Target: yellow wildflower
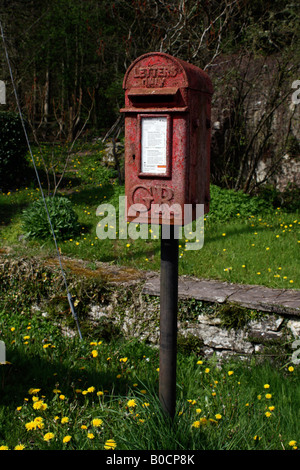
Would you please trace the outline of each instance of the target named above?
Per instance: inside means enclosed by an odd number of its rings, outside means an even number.
[[[127,404],[127,405],[129,408],[137,406],[137,405],[134,399],[132,399],[128,401]]]
[[[112,439],[110,439],[105,442],[104,449],[108,449],[107,450],[111,449],[115,449],[117,445],[115,441]]]
[[[92,424],[94,427],[98,427],[102,425],[103,423],[102,419],[96,418],[92,420]]]

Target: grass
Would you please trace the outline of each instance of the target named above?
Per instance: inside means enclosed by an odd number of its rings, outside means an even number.
[[[108,342],[102,337],[84,336],[84,340],[62,336],[60,328],[50,318],[20,302],[20,294],[16,285],[16,291],[3,292],[0,301],[0,336],[7,348],[7,363],[0,366],[0,449],[86,450],[112,448],[119,450],[269,450],[292,449],[299,447],[299,412],[300,408],[299,367],[286,363],[276,367],[271,363],[240,362],[236,358],[219,366],[213,358],[209,360],[179,351],[177,355],[177,410],[172,424],[162,412],[158,397],[158,383],[159,351],[136,340],[115,339]],[[299,288],[299,211],[273,207],[262,200],[220,191],[213,186],[211,210],[206,218],[204,247],[199,251],[187,251],[185,239],[180,240],[179,263],[180,273],[235,282],[266,285],[270,287]],[[99,240],[95,231],[100,218],[96,214],[97,207],[107,201],[117,206],[119,195],[124,195],[124,188],[117,184],[114,173],[101,167],[102,148],[89,146],[74,155],[60,193],[71,199],[81,225],[81,234],[58,244],[62,255],[94,261],[160,270],[160,242],[150,231],[148,240]],[[23,238],[22,210],[41,196],[33,179],[29,186],[0,193],[0,244],[16,256],[53,255],[52,241],[32,241]],[[41,158],[35,149],[38,167],[42,174]],[[65,153],[57,148],[55,154],[58,161]]]
[[[250,198],[244,195],[211,187],[211,209],[204,222],[204,247],[200,250],[187,250],[185,237],[179,241],[179,273],[239,283],[258,284],[276,288],[300,288],[300,259],[299,255],[300,241],[300,220],[299,211],[295,204],[292,212],[280,207],[274,207],[261,198]],[[99,240],[96,230],[102,218],[96,215],[97,207],[105,202],[118,206],[119,196],[124,195],[124,187],[118,185],[114,172],[101,165],[101,151],[98,146],[92,151],[85,148],[73,156],[60,193],[68,197],[72,202],[81,224],[81,231],[79,235],[59,243],[62,254],[93,261],[97,260],[114,264],[131,266],[140,269],[160,270],[160,244],[159,237],[149,230],[147,240],[119,239],[118,225],[116,225],[116,240]],[[24,208],[41,196],[36,184],[0,194],[0,240],[2,245],[13,247],[18,254],[53,251],[53,242],[19,241],[23,234],[21,214]],[[36,150],[38,169],[42,172],[41,161]]]
[[[218,367],[213,360],[205,360],[195,355],[177,354],[177,406],[175,420],[170,424],[162,411],[158,398],[158,379],[159,351],[137,341],[119,341],[107,343],[100,338],[79,339],[63,337],[59,329],[41,314],[31,314],[29,309],[7,313],[2,300],[1,305],[0,325],[1,337],[6,342],[8,363],[0,367],[1,398],[0,407],[0,449],[51,450],[104,450],[110,441],[119,450],[276,450],[297,448],[300,440],[299,429],[300,392],[299,387],[299,368],[285,366],[281,369],[275,368],[270,363],[256,364],[240,363],[237,359]]]

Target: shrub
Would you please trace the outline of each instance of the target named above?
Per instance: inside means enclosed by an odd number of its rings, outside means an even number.
[[[45,198],[52,226],[57,239],[66,239],[77,235],[79,231],[78,217],[72,207],[71,203],[67,198],[55,196],[56,197],[47,197]],[[22,218],[23,227],[26,238],[39,239],[53,239],[43,199],[39,199],[26,209],[23,211]]]
[[[209,218],[221,220],[227,220],[234,216],[235,218],[238,213],[242,217],[248,217],[252,215],[257,215],[264,214],[272,210],[272,203],[262,198],[255,196],[251,196],[240,191],[235,191],[231,189],[223,189],[215,185],[211,185],[210,189],[211,195],[211,201],[210,205]]]
[[[1,111],[0,114],[0,127],[1,131],[0,136],[0,189],[7,189],[16,185],[19,185],[24,174],[24,171],[27,165],[25,156],[27,151],[27,145],[24,132],[21,121],[18,115],[14,113]]]

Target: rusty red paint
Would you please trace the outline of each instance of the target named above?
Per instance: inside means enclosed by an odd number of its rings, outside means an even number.
[[[182,208],[180,221],[175,215],[171,223],[183,223],[185,204],[192,204],[194,208],[199,204],[205,204],[205,214],[209,209],[210,143],[210,128],[211,100],[213,92],[211,80],[202,69],[164,53],[148,53],[135,60],[128,69],[125,75],[123,85],[125,92],[125,106],[121,111],[125,113],[125,192],[128,208],[133,204],[143,204],[148,211],[140,213],[139,222],[149,223],[154,204],[178,205]],[[166,161],[164,165],[158,165],[162,174],[143,172],[141,163],[142,145],[142,121],[146,126],[146,119],[155,118],[166,127]],[[137,216],[127,216],[128,221],[135,220]],[[157,223],[164,223],[164,219],[160,217]]]

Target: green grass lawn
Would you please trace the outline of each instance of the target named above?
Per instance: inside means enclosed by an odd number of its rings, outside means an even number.
[[[299,367],[292,365],[288,358],[276,368],[273,363],[240,362],[236,359],[222,364],[178,350],[177,359],[177,407],[174,422],[170,425],[162,412],[158,397],[158,383],[159,351],[135,340],[114,339],[108,342],[90,333],[81,340],[62,336],[60,328],[39,311],[33,313],[30,305],[20,303],[20,293],[15,285],[16,292],[2,290],[0,300],[0,339],[6,343],[8,363],[0,366],[0,449],[84,450],[114,448],[118,450],[245,450],[260,449],[269,450],[294,449],[299,446],[299,412],[300,408]],[[300,288],[299,265],[299,211],[274,207],[264,201],[212,187],[211,210],[204,223],[204,247],[198,251],[187,251],[185,238],[179,241],[179,274],[284,288]],[[80,222],[80,234],[58,243],[62,255],[93,261],[98,261],[150,270],[160,270],[160,242],[149,229],[149,239],[100,240],[95,230],[101,218],[95,214],[99,205],[108,202],[117,206],[119,196],[124,194],[124,188],[118,185],[114,172],[100,166],[101,148],[73,156],[60,193],[71,200]],[[34,178],[28,186],[0,194],[0,246],[16,256],[54,255],[54,242],[23,239],[22,211],[41,196]],[[41,159],[36,150],[38,168],[42,171]],[[63,155],[57,148],[57,159]],[[45,192],[48,184],[43,177]]]
[[[0,325],[1,339],[6,342],[8,364],[0,366],[1,399],[0,404],[0,449],[51,450],[103,450],[110,445],[116,446],[116,450],[283,450],[292,450],[299,446],[300,391],[299,386],[299,368],[287,364],[280,369],[267,362],[262,364],[240,362],[235,360],[219,366],[212,360],[203,360],[195,355],[187,355],[177,352],[177,402],[175,420],[171,425],[162,411],[158,398],[158,383],[159,351],[135,340],[107,342],[98,337],[82,340],[63,337],[59,329],[40,313],[32,315],[30,308],[24,308],[21,315],[18,310],[7,312],[3,297],[0,308]]]
[[[300,288],[300,218],[298,210],[288,211],[279,207],[274,207],[258,198],[250,198],[242,194],[235,194],[231,191],[220,190],[212,186],[211,209],[204,222],[204,247],[199,250],[186,250],[186,239],[179,240],[179,273],[204,278],[210,278],[239,283],[258,284],[276,288]],[[124,195],[124,187],[118,185],[116,178],[108,178],[115,175],[100,164],[101,151],[97,148],[93,154],[81,152],[81,157],[75,156],[71,159],[69,169],[60,192],[71,200],[75,211],[78,215],[81,228],[80,234],[58,243],[62,254],[93,261],[100,261],[144,269],[160,270],[160,239],[149,230],[147,239],[120,239],[117,225],[115,239],[99,240],[96,232],[97,224],[101,222],[101,217],[96,215],[97,207],[104,203],[111,203],[118,207],[119,196]],[[1,245],[13,246],[17,253],[30,253],[51,251],[54,246],[52,241],[19,241],[23,233],[21,218],[22,210],[35,200],[41,197],[39,189],[33,180],[31,186],[6,193],[0,193],[0,237]]]

